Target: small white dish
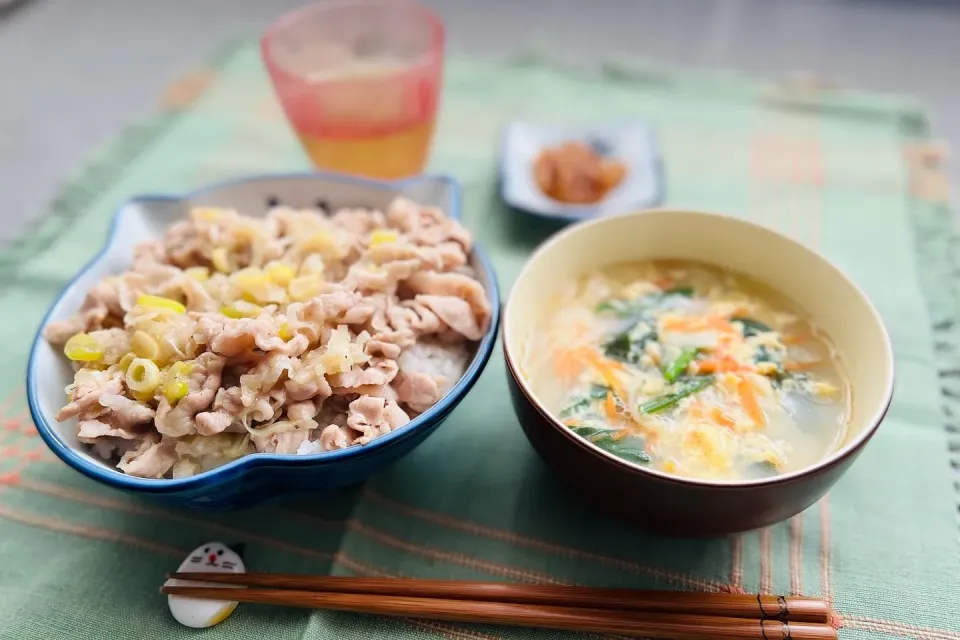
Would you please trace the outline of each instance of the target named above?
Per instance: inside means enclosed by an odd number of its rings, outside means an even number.
[[[504,129],[499,161],[501,198],[509,205],[518,210],[553,220],[570,221],[625,213],[662,204],[665,193],[665,182],[660,149],[653,131],[641,120],[625,120],[595,125],[561,125],[525,122],[512,122]],[[571,140],[586,141],[602,154],[615,157],[626,164],[627,172],[622,182],[613,189],[599,203],[584,205],[567,204],[557,201],[544,194],[536,183],[533,174],[533,166],[539,154],[546,148]]]

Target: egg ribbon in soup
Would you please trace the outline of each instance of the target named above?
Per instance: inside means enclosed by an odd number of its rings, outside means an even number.
[[[537,396],[575,433],[619,458],[683,476],[719,481],[762,478],[807,467],[824,458],[842,442],[848,417],[849,391],[836,354],[826,337],[776,294],[747,279],[700,264],[648,262],[607,268],[567,287],[544,326],[531,339],[523,367]]]

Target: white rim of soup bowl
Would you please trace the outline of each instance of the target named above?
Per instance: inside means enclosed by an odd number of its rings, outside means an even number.
[[[514,282],[502,313],[503,350],[508,372],[514,379],[525,397],[553,428],[560,430],[567,437],[610,462],[632,471],[650,475],[660,480],[679,484],[732,489],[744,489],[771,486],[790,482],[840,463],[865,445],[875,434],[890,408],[894,390],[894,356],[889,334],[878,311],[860,286],[833,262],[817,251],[767,226],[738,218],[729,214],[699,210],[657,207],[614,216],[584,221],[561,230],[538,247],[524,264]],[[815,463],[797,470],[767,478],[742,480],[707,480],[676,475],[622,459],[575,434],[547,409],[530,387],[512,353],[510,323],[517,284],[523,281],[538,260],[555,246],[592,227],[614,223],[620,219],[653,215],[684,214],[715,219],[768,233],[780,240],[790,244],[822,262],[855,291],[879,327],[884,343],[884,356],[888,363],[888,374],[884,382],[883,399],[866,422],[868,426],[842,446]]]

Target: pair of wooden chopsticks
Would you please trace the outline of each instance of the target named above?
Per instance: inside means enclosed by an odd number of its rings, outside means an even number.
[[[167,578],[228,585],[228,587],[163,585],[161,593],[209,599],[280,605],[437,620],[520,626],[583,632],[637,635],[673,640],[836,640],[836,631],[828,624],[831,609],[824,600],[792,597],[554,586],[382,578],[322,577],[288,574],[172,573]]]

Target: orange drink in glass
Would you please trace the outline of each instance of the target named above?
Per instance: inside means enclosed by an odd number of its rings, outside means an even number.
[[[397,179],[420,173],[426,163],[438,108],[443,61],[444,29],[440,19],[423,6],[404,0],[326,0],[283,16],[261,38],[262,57],[286,116],[316,168],[383,179]]]

